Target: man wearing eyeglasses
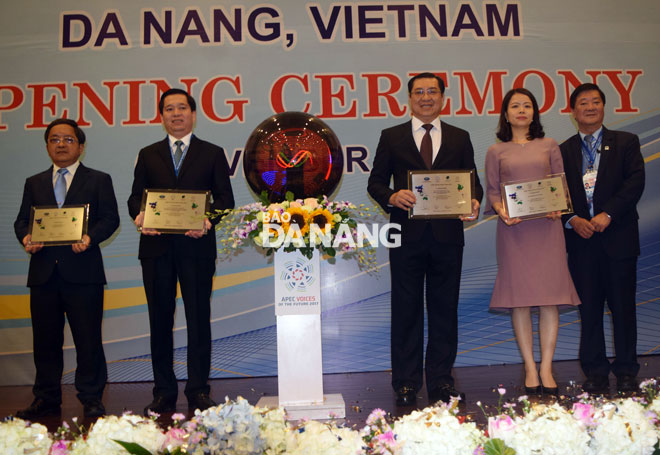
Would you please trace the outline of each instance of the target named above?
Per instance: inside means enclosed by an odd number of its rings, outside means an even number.
[[[119,216],[111,178],[108,174],[88,168],[78,161],[85,148],[85,135],[76,122],[68,119],[57,119],[49,124],[44,135],[47,151],[53,165],[47,170],[28,178],[25,184],[22,202],[14,227],[17,238],[27,253],[31,255],[26,286],[30,287],[30,305],[33,333],[33,348],[36,376],[33,388],[34,400],[30,406],[17,412],[18,417],[30,420],[60,413],[61,397],[61,379],[63,368],[63,337],[65,314],[73,336],[77,361],[75,384],[86,417],[98,417],[105,413],[102,397],[107,378],[106,362],[102,345],[101,328],[103,312],[103,288],[106,281],[99,244],[109,238],[119,226]],[[63,246],[48,246],[32,242],[29,230],[31,206],[61,206],[89,204],[87,232],[81,242]]]
[[[464,397],[455,387],[451,371],[457,352],[457,311],[464,239],[462,221],[471,221],[478,217],[483,191],[476,173],[472,146],[468,132],[440,121],[445,86],[442,79],[431,73],[420,73],[408,81],[409,102],[413,118],[409,121],[382,131],[368,182],[368,192],[390,215],[390,221],[401,225],[402,246],[389,250],[392,288],[391,305],[391,344],[392,384],[395,391],[397,406],[411,406],[416,404],[417,394],[422,386],[424,369],[429,402],[448,401],[453,397]],[[430,220],[408,219],[408,210],[417,202],[414,193],[408,189],[408,170],[475,170],[475,189],[471,215],[460,219],[438,219]],[[428,317],[428,341],[424,368],[423,351],[425,294]],[[393,177],[393,188],[389,185]]]

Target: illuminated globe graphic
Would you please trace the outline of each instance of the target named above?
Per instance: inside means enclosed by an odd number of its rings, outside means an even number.
[[[252,190],[259,195],[265,190],[271,202],[282,202],[287,191],[291,191],[296,198],[316,197],[320,195],[330,195],[339,183],[343,170],[343,156],[339,140],[332,130],[321,120],[311,115],[300,112],[285,112],[270,117],[257,126],[248,139],[244,151],[243,165],[246,178]]]

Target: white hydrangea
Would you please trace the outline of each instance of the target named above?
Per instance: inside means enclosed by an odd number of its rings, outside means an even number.
[[[362,453],[363,442],[358,432],[348,428],[342,428],[338,427],[333,423],[322,423],[315,421],[308,421],[301,427],[297,429],[292,429],[287,436],[287,444],[286,455],[357,455]]]
[[[449,455],[472,455],[476,447],[484,441],[484,437],[473,422],[461,423],[451,411],[444,407],[430,407],[419,411],[414,411],[410,414],[396,421],[394,425],[394,431],[398,441],[402,446],[402,455],[444,454]]]
[[[126,414],[120,417],[114,416],[108,416],[98,419],[89,432],[85,439],[79,438],[74,443],[70,455],[126,455],[128,452],[114,440],[136,443],[152,453],[156,454],[165,440],[165,436],[155,422],[150,419],[135,415]]]
[[[212,455],[218,454],[227,455],[242,455],[263,454],[268,448],[268,443],[261,431],[261,427],[264,422],[264,417],[261,412],[249,404],[247,400],[239,396],[235,401],[231,401],[227,396],[224,404],[201,411],[197,410],[193,421],[206,431],[206,437],[196,445],[191,443],[191,450],[195,450],[199,446],[204,447],[204,453]],[[271,433],[271,439],[275,439]],[[273,425],[272,421],[268,425]]]
[[[261,426],[261,434],[265,441],[265,455],[278,455],[284,453],[286,449],[286,442],[287,434],[290,430],[289,426],[286,421],[285,412],[281,406],[275,409],[263,411],[263,420]]]
[[[653,454],[654,446],[658,440],[658,434],[648,414],[648,409],[629,398],[624,400],[620,400],[606,403],[597,410],[594,417],[595,426],[590,444],[591,454],[596,455],[638,455]]]
[[[499,436],[507,445],[515,450],[517,455],[589,455],[588,443],[590,439],[586,426],[555,402],[552,406],[540,405],[535,406],[524,416],[519,416],[514,419],[514,424],[510,431],[502,432]]]
[[[32,423],[17,418],[0,422],[0,454],[5,455],[22,455],[26,454],[35,455],[47,455],[51,446],[52,440],[46,427],[37,423]]]

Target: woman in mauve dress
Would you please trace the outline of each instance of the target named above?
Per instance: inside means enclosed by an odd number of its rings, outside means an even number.
[[[519,218],[509,218],[503,207],[500,190],[500,182],[525,181],[546,177],[550,174],[563,173],[563,163],[559,147],[555,140],[546,138],[540,120],[538,105],[532,93],[522,87],[508,92],[503,99],[496,137],[502,141],[489,147],[486,158],[487,191],[486,214],[498,214],[496,241],[498,272],[490,304],[490,309],[510,309],[515,335],[525,365],[525,391],[529,394],[558,394],[558,388],[552,373],[552,363],[558,331],[558,305],[579,305],[580,302],[568,270],[560,212],[553,212],[543,218],[523,220]],[[539,307],[539,327],[541,354],[541,362],[539,371],[533,356],[533,335],[531,315],[531,307]]]

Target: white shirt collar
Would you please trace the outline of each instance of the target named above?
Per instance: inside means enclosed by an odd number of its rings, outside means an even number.
[[[422,126],[427,123],[421,121],[421,120],[414,116],[412,116],[412,125],[413,131],[415,131],[422,128]],[[436,117],[430,124],[432,125],[439,130],[441,129],[441,124],[440,117]]]
[[[80,160],[78,160],[66,168],[71,175],[72,176],[74,175],[76,171],[80,164]],[[61,168],[55,164],[53,164],[53,176],[57,175],[57,171]]]
[[[596,138],[601,134],[603,128],[602,124],[601,127],[593,133],[592,134],[593,137]],[[587,134],[580,131],[579,132],[580,137],[583,141]]]
[[[169,134],[168,133],[168,137],[170,148],[170,149],[174,149],[176,145],[174,145],[176,141],[182,141],[184,144],[184,150],[185,148],[186,150],[190,143],[192,135],[192,132],[187,134],[187,135],[183,137],[178,139],[173,136]]]

